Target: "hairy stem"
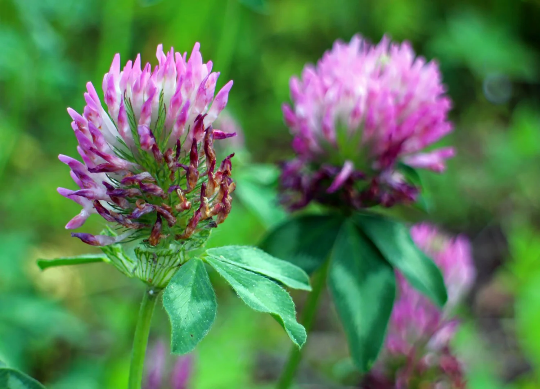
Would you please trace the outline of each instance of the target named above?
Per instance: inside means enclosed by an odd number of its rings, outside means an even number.
[[[312,285],[312,291],[309,295],[301,317],[301,323],[305,328],[307,333],[309,334],[318,308],[321,296],[326,284],[330,260],[327,260],[320,270],[314,275]],[[287,362],[277,385],[277,389],[288,389],[293,381],[302,357],[302,351],[297,347],[293,347],[290,352]]]
[[[134,337],[131,361],[129,377],[128,389],[141,389],[144,367],[144,362],[153,313],[160,291],[152,287],[148,287],[145,291],[140,308]]]

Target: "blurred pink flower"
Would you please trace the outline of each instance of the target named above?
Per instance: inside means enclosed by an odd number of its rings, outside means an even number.
[[[171,383],[170,389],[187,389],[193,370],[193,356],[189,354],[173,358],[175,363],[171,367],[169,362],[171,358],[166,358],[169,354],[166,346],[162,341],[158,341],[153,344],[149,350],[145,369],[146,371],[144,389],[163,389],[170,386],[164,385],[166,375]]]
[[[398,379],[407,382],[413,378],[418,379],[433,373],[435,378],[432,383],[448,381],[455,385],[450,388],[462,388],[457,384],[462,382],[460,362],[452,355],[450,343],[460,323],[452,315],[454,310],[472,286],[475,276],[475,272],[469,241],[463,235],[453,238],[440,233],[438,229],[428,224],[419,224],[411,227],[411,234],[414,241],[426,254],[432,258],[442,271],[449,298],[446,307],[441,310],[408,283],[401,274],[397,274],[398,286],[398,297],[395,303],[388,327],[384,349],[372,374],[382,376],[397,383]],[[426,386],[426,388],[436,388],[436,386]]]
[[[380,204],[390,206],[398,202],[406,202],[415,200],[417,189],[397,170],[399,162],[415,167],[441,172],[445,167],[445,160],[453,155],[453,148],[444,148],[429,152],[422,151],[453,129],[446,117],[452,105],[445,92],[437,64],[416,56],[409,43],[395,44],[385,37],[378,45],[371,45],[359,36],[354,36],[350,43],[336,42],[331,51],[326,52],[316,66],[306,65],[300,78],[292,77],[290,84],[292,105],[283,105],[284,118],[294,137],[293,147],[298,157],[285,165],[282,180],[286,203],[293,208],[301,208],[312,200],[327,203],[337,202],[328,193],[341,192],[338,200],[356,208]]]
[[[121,232],[117,236],[97,235],[78,233],[71,234],[92,245],[103,246],[126,240],[142,239],[152,247],[163,241],[165,246],[176,240],[183,241],[224,221],[230,211],[231,201],[230,193],[235,189],[230,175],[232,154],[226,158],[217,169],[213,141],[235,135],[212,129],[212,125],[227,103],[228,95],[233,83],[229,81],[215,96],[216,84],[219,74],[212,71],[212,62],[204,63],[197,42],[188,60],[187,53],[181,54],[172,50],[165,54],[160,44],[157,49],[158,65],[153,68],[148,62],[143,68],[139,54],[134,62],[128,61],[121,71],[120,55],[115,55],[110,70],[103,78],[104,99],[107,111],[103,107],[96,91],[91,83],[87,84],[88,92],[84,94],[86,104],[82,116],[69,107],[68,111],[73,120],[72,127],[79,144],[77,148],[83,162],[61,154],[59,159],[70,167],[72,178],[80,189],[74,190],[59,188],[59,193],[81,205],[83,210],[67,224],[66,229],[81,228],[89,215],[97,213]]]

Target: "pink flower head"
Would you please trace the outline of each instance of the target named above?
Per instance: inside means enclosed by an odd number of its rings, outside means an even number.
[[[452,127],[446,118],[452,104],[446,94],[437,64],[416,56],[409,43],[395,44],[385,37],[378,45],[370,45],[359,36],[354,36],[348,44],[338,41],[315,66],[306,65],[300,78],[292,77],[290,85],[292,105],[284,104],[283,109],[285,121],[294,137],[293,147],[298,157],[284,167],[283,184],[286,194],[285,202],[293,208],[301,208],[313,199],[327,204],[336,201],[333,193],[340,192],[337,200],[358,208],[379,204],[390,206],[398,202],[414,201],[418,189],[399,172],[399,164],[441,172],[445,167],[445,160],[453,155],[453,148],[444,148],[429,152],[423,150],[450,132]]]
[[[212,72],[212,62],[204,63],[197,42],[188,58],[187,53],[163,52],[162,44],[157,47],[157,65],[141,65],[140,55],[133,61],[129,60],[121,70],[120,55],[115,55],[110,70],[103,78],[104,107],[92,83],[87,83],[86,103],[82,115],[68,107],[68,112],[73,120],[71,125],[79,144],[77,148],[83,162],[61,154],[59,159],[71,168],[71,175],[79,189],[73,190],[58,188],[60,194],[80,204],[84,209],[65,226],[70,229],[81,227],[89,215],[96,213],[121,232],[115,236],[78,233],[72,235],[91,245],[104,246],[123,241],[140,239],[151,247],[167,247],[175,241],[183,245],[192,237],[208,236],[208,230],[225,220],[231,208],[231,195],[235,186],[231,178],[231,154],[217,167],[213,141],[235,135],[214,131],[212,125],[226,105],[233,82],[229,81],[215,94],[219,73]]]
[[[145,381],[143,389],[162,389],[166,388],[177,389],[187,389],[193,372],[194,359],[192,354],[189,354],[177,357],[172,362],[168,357],[169,351],[166,346],[162,341],[157,341],[150,347],[148,352],[147,363],[145,367]]]
[[[401,274],[397,274],[399,296],[395,303],[389,323],[385,347],[374,373],[388,377],[392,375],[392,380],[404,379],[409,380],[413,377],[432,374],[435,370],[439,376],[431,382],[443,382],[447,379],[455,383],[461,382],[460,365],[450,351],[450,342],[457,329],[459,323],[452,315],[452,311],[470,289],[476,276],[468,240],[462,236],[452,238],[440,233],[436,228],[428,224],[419,224],[411,227],[411,234],[415,244],[434,260],[442,271],[449,297],[447,305],[442,311],[409,284]],[[455,377],[446,377],[447,366],[443,364],[453,362]],[[410,364],[416,360],[416,365]],[[457,385],[450,388],[460,388]]]

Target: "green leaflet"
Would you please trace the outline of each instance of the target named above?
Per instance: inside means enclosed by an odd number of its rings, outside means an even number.
[[[86,264],[90,263],[103,262],[109,262],[107,258],[103,255],[90,255],[83,255],[71,257],[65,257],[47,260],[48,259],[38,259],[37,262],[38,267],[42,270],[52,267],[71,265]]]
[[[307,336],[304,327],[297,322],[294,304],[292,299],[288,293],[276,283],[260,275],[225,262],[213,256],[209,255],[206,259],[209,264],[229,283],[243,301],[251,308],[257,311],[269,313],[283,326],[291,339],[298,347],[302,347],[306,340]]]
[[[207,250],[207,254],[214,257],[219,260],[266,276],[276,280],[292,288],[310,291],[309,276],[300,268],[288,262],[278,259],[255,247],[243,246],[224,246],[226,247],[215,248]]]
[[[363,372],[367,372],[375,361],[383,343],[388,321],[392,311],[396,290],[395,276],[392,268],[370,242],[362,236],[355,225],[348,221],[342,226],[330,257],[329,286],[336,308],[346,333],[352,358],[356,366]]]
[[[396,221],[381,216],[369,214],[358,214],[353,217],[355,222],[380,251],[386,260],[402,273],[413,286],[429,298],[436,304],[441,307],[446,303],[447,295],[443,277],[439,269],[432,260],[425,255],[414,243],[410,235],[408,227]]]
[[[333,246],[340,228],[345,219],[342,215],[305,215],[288,220],[278,226],[270,232],[261,245],[263,250],[278,258],[280,258],[300,267],[310,275],[321,266],[327,258]]]
[[[171,322],[172,332],[171,350],[174,354],[184,354],[193,350],[209,331],[215,319],[217,307],[216,298],[204,264],[200,258],[192,258],[180,267],[164,291],[163,298],[163,304]]]
[[[45,387],[36,380],[17,370],[5,367],[2,365],[0,365],[0,389],[45,389]]]

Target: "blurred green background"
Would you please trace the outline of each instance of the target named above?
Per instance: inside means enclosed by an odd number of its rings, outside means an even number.
[[[213,60],[215,69],[221,72],[218,88],[231,78],[235,81],[227,108],[244,129],[246,145],[235,164],[237,179],[260,175],[253,163],[273,163],[291,156],[290,137],[282,119],[280,104],[289,99],[288,79],[299,73],[306,62],[314,62],[338,39],[348,40],[357,32],[376,42],[386,33],[396,40],[410,40],[418,53],[439,62],[455,107],[452,113],[456,131],[443,142],[455,145],[458,152],[444,175],[423,174],[433,207],[429,214],[408,210],[399,211],[410,221],[431,220],[453,233],[464,233],[471,239],[479,277],[463,311],[464,324],[455,344],[466,364],[470,388],[540,388],[540,55],[540,1],[486,0],[444,2],[440,0],[188,0],[0,0],[0,359],[31,374],[52,389],[113,389],[125,387],[131,342],[142,285],[124,277],[110,266],[99,264],[39,272],[34,260],[89,252],[89,247],[70,237],[63,225],[81,209],[56,193],[56,186],[72,187],[67,167],[57,160],[58,153],[77,155],[66,107],[83,111],[85,83],[91,80],[100,94],[102,78],[117,51],[123,62],[141,52],[143,61],[154,63],[157,43],[188,53],[198,40],[205,60]],[[290,342],[272,318],[248,310],[216,276],[219,307],[217,323],[196,351],[192,389],[262,388],[276,379]],[[352,388],[360,382],[348,358],[344,338],[329,304],[324,304],[308,346],[299,382],[317,384],[322,388]],[[211,244],[256,244],[271,224],[284,216],[269,191],[245,186],[244,197],[236,200],[230,218],[212,236]],[[168,338],[170,329],[162,309],[157,309],[151,341]],[[100,221],[95,217],[85,229],[98,232]],[[299,293],[293,295],[301,308],[305,294]],[[271,170],[261,182],[271,182]]]

